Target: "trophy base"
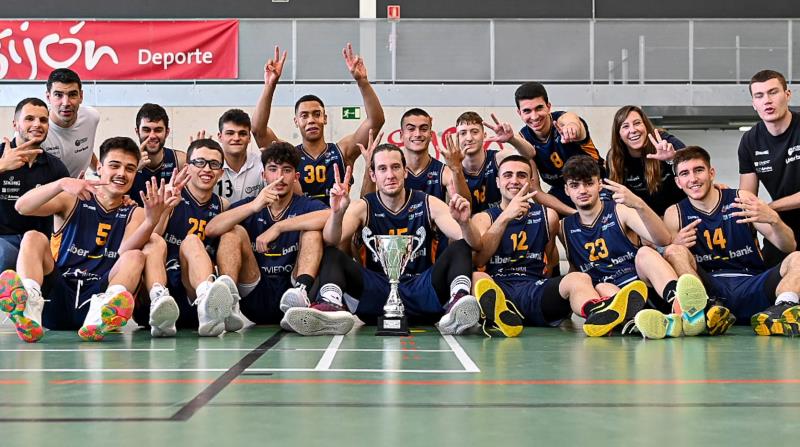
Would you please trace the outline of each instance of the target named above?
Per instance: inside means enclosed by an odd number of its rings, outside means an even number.
[[[376,336],[408,336],[410,332],[409,331],[407,319],[405,316],[401,317],[378,317]]]

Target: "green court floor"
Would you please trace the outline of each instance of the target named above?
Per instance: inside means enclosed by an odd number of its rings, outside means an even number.
[[[80,343],[74,333],[49,332],[40,344],[22,344],[7,325],[0,328],[0,445],[85,445],[95,443],[118,446],[167,445],[272,445],[333,446],[342,444],[388,446],[467,445],[701,445],[760,445],[765,442],[795,444],[800,411],[800,338],[756,337],[746,327],[736,327],[729,336],[647,341],[634,337],[587,338],[576,328],[543,329],[527,328],[519,339],[487,338],[480,334],[456,337],[443,336],[432,328],[422,328],[403,338],[374,337],[372,327],[360,327],[345,336],[302,337],[271,327],[259,327],[209,340],[184,331],[176,339],[151,339],[147,331],[118,334],[99,344]]]

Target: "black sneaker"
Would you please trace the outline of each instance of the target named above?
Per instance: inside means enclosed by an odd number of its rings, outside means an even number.
[[[798,321],[800,318],[800,305],[793,303],[780,302],[758,313],[754,314],[751,318],[751,326],[757,335],[778,335],[793,336],[799,334]]]
[[[593,337],[603,336],[609,333],[617,326],[634,318],[636,314],[644,308],[647,298],[647,287],[644,282],[637,280],[626,285],[609,300],[607,305],[592,311],[587,317],[583,327],[584,331],[588,336]]]

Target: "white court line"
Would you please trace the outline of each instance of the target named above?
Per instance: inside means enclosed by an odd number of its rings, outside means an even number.
[[[27,373],[140,373],[203,372],[215,373],[228,371],[228,368],[192,368],[182,369],[178,368],[170,369],[127,369],[123,368],[117,369],[96,369],[76,368],[72,369],[62,368],[54,368],[52,369],[0,369],[0,373],[13,372],[18,373],[22,372]],[[246,373],[290,372],[328,372],[377,373],[415,373],[438,374],[471,373],[480,371],[454,370],[379,369],[331,369],[319,370],[312,368],[247,368]]]
[[[337,349],[338,349],[342,342],[344,337],[343,335],[335,335],[331,341],[327,349],[325,350],[323,355],[314,369],[318,371],[327,370],[329,369],[336,354]]]
[[[102,348],[80,349],[58,349],[54,348],[52,349],[0,349],[0,352],[93,352],[97,351],[106,352],[112,351],[127,352],[137,352],[142,351],[146,352],[155,351],[175,351],[175,348]]]
[[[466,372],[477,373],[481,371],[477,366],[472,360],[466,353],[461,346],[455,339],[452,335],[446,335],[442,334],[442,336],[458,359],[460,361]]]
[[[432,349],[428,350],[422,349],[366,349],[345,348],[336,350],[339,352],[397,352],[410,353],[433,352],[439,352],[443,353],[454,352],[451,350],[446,350]],[[284,352],[289,351],[316,352],[325,351],[329,348],[274,348],[269,350],[270,352],[277,351],[282,351]],[[249,351],[255,348],[244,349],[246,348],[235,348],[230,349],[220,348],[197,348],[196,351]]]

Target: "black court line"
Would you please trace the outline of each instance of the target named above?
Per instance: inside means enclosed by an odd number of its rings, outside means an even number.
[[[252,350],[207,387],[170,417],[95,417],[75,418],[65,417],[43,418],[0,418],[0,423],[46,423],[53,422],[70,423],[75,422],[79,423],[94,422],[184,422],[188,420],[198,411],[204,407],[225,388],[268,351],[279,342],[287,331],[280,330],[256,348]],[[66,404],[48,403],[0,403],[0,407],[20,407],[27,406],[34,407],[38,406],[43,407],[78,407],[82,406],[86,407],[101,406],[110,407],[141,406],[150,407],[161,406],[162,404],[151,404],[150,403],[83,403]],[[174,407],[175,403],[163,404],[167,407]]]

